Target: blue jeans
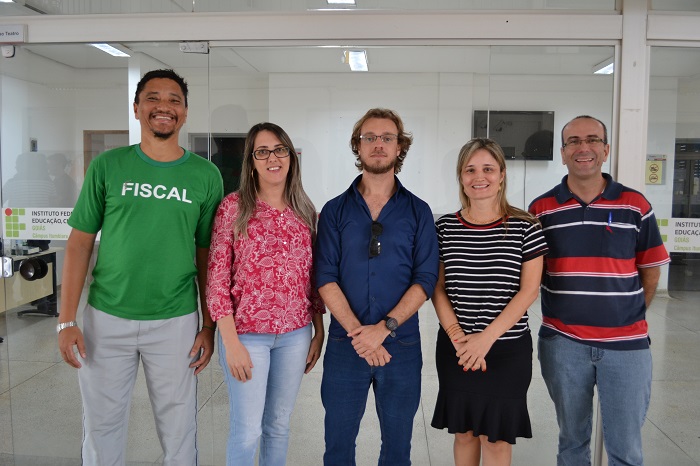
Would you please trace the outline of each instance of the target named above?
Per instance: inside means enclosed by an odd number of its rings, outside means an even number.
[[[384,345],[393,358],[384,367],[372,367],[354,351],[350,338],[329,337],[324,358],[324,369],[321,390],[322,403],[325,409],[325,445],[324,464],[336,466],[355,465],[355,448],[361,420],[365,410],[369,388],[373,387],[380,426],[382,443],[378,465],[411,465],[410,456],[413,422],[420,401],[422,356],[419,335],[410,340],[397,341]]]
[[[625,351],[602,349],[579,343],[562,336],[557,335],[550,337],[540,337],[538,342],[539,358],[543,377],[555,406],[560,431],[557,461],[558,466],[579,465],[590,465],[590,440],[591,436],[594,384],[598,386],[598,396],[600,401],[604,441],[610,466],[629,465],[643,465],[641,431],[650,401],[652,366],[651,353],[649,349]]]
[[[259,440],[260,450],[258,461],[259,466],[280,466],[285,465],[289,439],[289,422],[304,372],[311,338],[311,324],[300,329],[282,334],[243,334],[238,337],[249,352],[253,365],[251,379],[243,383],[234,378],[226,362],[225,347],[219,334],[219,358],[228,388],[229,402],[230,428],[227,446],[227,465],[253,465]]]

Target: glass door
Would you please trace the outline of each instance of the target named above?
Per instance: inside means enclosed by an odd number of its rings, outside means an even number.
[[[672,217],[687,219],[700,219],[700,139],[685,139],[676,141],[676,149],[673,174],[673,194]],[[700,283],[697,279],[700,274],[700,260],[697,253],[679,252],[670,252],[672,261],[669,270],[669,291],[695,291],[700,290]]]
[[[0,459],[7,459],[10,464],[55,464],[56,458],[79,461],[80,455],[79,441],[81,428],[79,392],[75,375],[62,361],[57,348],[55,327],[57,322],[63,256],[69,229],[66,223],[83,179],[82,142],[78,128],[90,121],[109,124],[109,118],[101,117],[96,107],[87,115],[83,107],[87,93],[97,92],[97,88],[90,89],[94,73],[80,68],[80,59],[85,57],[84,45],[16,46],[14,57],[3,60],[0,76],[0,121],[1,223],[3,275],[0,326],[2,364],[0,379]],[[114,84],[106,72],[102,74],[106,87]],[[55,59],[62,53],[67,53],[68,64]],[[110,103],[107,95],[102,111],[109,112]]]
[[[112,56],[86,44],[26,45],[16,47],[14,58],[3,59],[0,71],[0,153],[2,216],[1,238],[5,276],[0,287],[0,353],[0,464],[69,465],[81,463],[82,405],[76,370],[64,363],[58,350],[56,332],[65,244],[71,229],[66,223],[83,182],[86,168],[97,154],[111,148],[140,142],[140,126],[133,116],[132,106],[137,82],[147,70],[172,67],[187,80],[190,88],[188,120],[180,132],[180,145],[188,149],[189,133],[209,134],[207,89],[208,77],[208,54],[181,53],[178,43],[149,43],[145,44],[116,44],[131,56],[121,58]],[[163,460],[144,376],[141,369],[136,381],[131,406],[127,454],[128,463],[152,464]],[[205,414],[211,394],[211,368],[199,375],[200,416],[201,429],[198,445],[201,464],[215,464],[211,459],[211,414]],[[82,327],[82,311],[89,287],[85,285],[76,321]]]

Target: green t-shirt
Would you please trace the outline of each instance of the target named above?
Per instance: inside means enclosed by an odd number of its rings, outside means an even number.
[[[188,151],[179,159],[171,162],[158,162],[147,157],[137,145],[110,150],[98,156],[89,165],[80,195],[68,223],[73,228],[88,233],[101,233],[98,257],[90,287],[88,302],[97,309],[118,317],[136,320],[159,320],[185,315],[197,311],[195,247],[208,248],[214,216],[223,194],[222,178],[214,164]]]

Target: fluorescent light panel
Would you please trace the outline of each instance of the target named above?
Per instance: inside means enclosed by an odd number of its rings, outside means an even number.
[[[614,61],[613,56],[593,66],[593,74],[601,74],[608,75],[614,73]]]
[[[334,4],[351,5],[355,5],[355,0],[327,0],[327,3],[330,4]]]
[[[344,52],[345,56],[345,61],[349,64],[351,71],[368,71],[367,55],[365,50],[350,50]]]
[[[597,71],[595,71],[595,74],[607,74],[605,75],[613,74],[614,70],[614,64],[612,63],[603,67]]]
[[[95,43],[91,44],[88,44],[104,52],[116,57],[131,57],[128,54],[108,44],[104,43]]]

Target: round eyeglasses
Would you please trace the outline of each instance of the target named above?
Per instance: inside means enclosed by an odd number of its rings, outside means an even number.
[[[265,160],[269,158],[272,153],[278,158],[283,158],[288,157],[290,153],[290,149],[287,147],[278,147],[272,150],[264,149],[260,149],[253,151],[253,155],[255,159],[260,160]]]

